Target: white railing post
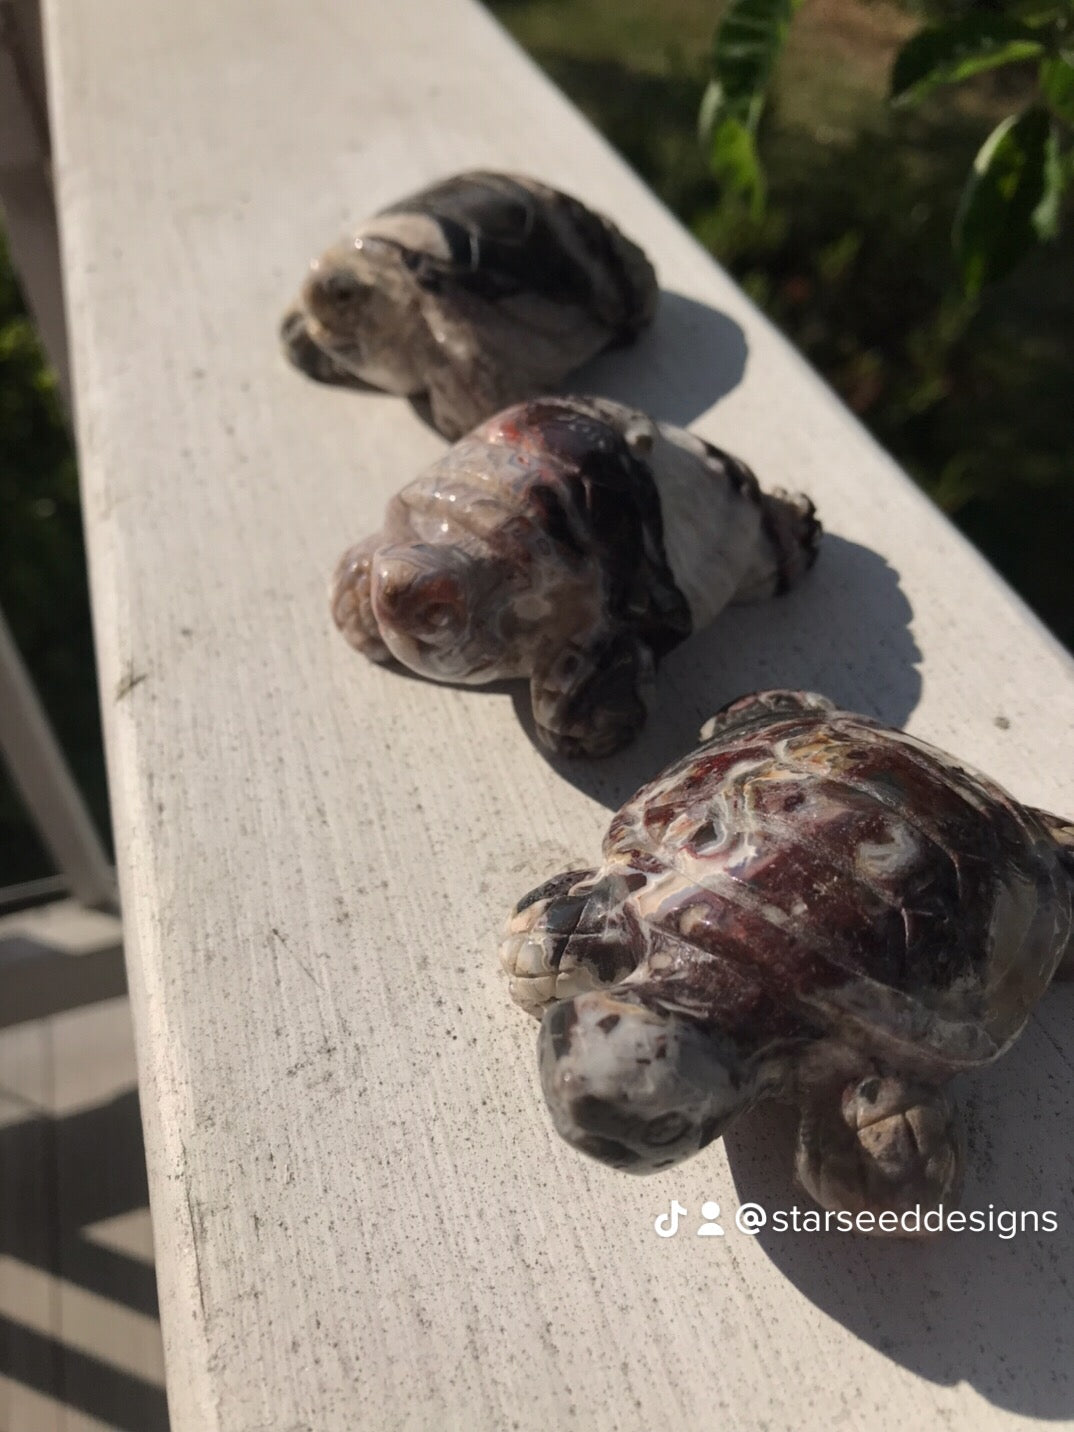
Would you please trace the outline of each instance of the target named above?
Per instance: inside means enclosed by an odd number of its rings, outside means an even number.
[[[72,777],[6,622],[0,613],[0,752],[6,760],[13,782],[21,794],[40,833],[67,880],[72,893],[86,905],[114,908],[117,902],[115,876],[97,832]]]
[[[32,313],[69,410],[71,402],[56,219],[50,179],[49,138],[37,0],[0,0],[0,118],[0,202],[6,223],[9,247]],[[0,613],[0,750],[39,830],[73,894],[87,905],[114,907],[116,900],[115,876],[4,619]]]

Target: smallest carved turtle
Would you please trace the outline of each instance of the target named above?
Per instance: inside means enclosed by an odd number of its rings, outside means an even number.
[[[796,1169],[799,1182],[825,1209],[878,1216],[953,1203],[960,1188],[963,1157],[957,1119],[944,1087],[954,1075],[992,1061],[1009,1049],[1057,971],[1074,973],[1074,824],[1020,804],[990,780],[923,742],[808,693],[774,692],[750,696],[728,707],[704,728],[702,745],[646,785],[613,817],[600,869],[567,871],[532,892],[516,906],[501,953],[516,1001],[542,1019],[538,1056],[544,1094],[558,1132],[576,1148],[617,1168],[643,1174],[670,1167],[720,1137],[747,1108],[766,1097],[791,1101],[800,1114]]]
[[[557,756],[604,756],[630,742],[645,718],[657,661],[731,602],[754,601],[789,589],[813,562],[820,530],[810,501],[802,495],[763,492],[749,467],[694,435],[605,399],[552,397],[519,404],[482,425],[391,499],[383,529],[343,554],[332,585],[333,618],[351,645],[374,661],[396,660],[416,673],[441,681],[474,684],[528,677],[537,736]]]
[[[453,439],[508,404],[553,389],[573,370],[608,346],[631,342],[654,315],[658,292],[654,271],[642,251],[605,218],[569,196],[525,176],[476,171],[449,177],[383,210],[314,262],[297,303],[286,313],[280,332],[284,350],[296,365],[320,382],[365,383],[399,395],[427,398],[433,425]]]

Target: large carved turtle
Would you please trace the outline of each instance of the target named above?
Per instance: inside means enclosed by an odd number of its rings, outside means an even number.
[[[395,660],[425,677],[471,685],[528,676],[538,739],[559,756],[602,756],[629,742],[643,721],[658,659],[731,602],[753,600],[787,590],[812,565],[821,528],[806,497],[763,493],[749,467],[694,435],[606,399],[541,398],[509,409],[475,430],[390,501],[383,529],[346,552],[333,579],[332,610],[337,624],[353,647],[375,661]]]
[[[1074,958],[1074,825],[1020,804],[991,781],[923,742],[810,694],[770,691],[731,704],[703,730],[703,744],[640,790],[611,821],[601,869],[565,872],[527,896],[513,914],[502,951],[515,1000],[542,1019],[538,1055],[544,1093],[557,1129],[576,1148],[618,1168],[644,1174],[671,1166],[718,1138],[745,1109],[765,1097],[792,1100],[800,1110],[796,1172],[804,1188],[826,1209],[878,1213],[950,1203],[958,1194],[962,1162],[960,1137],[944,1086],[953,1075],[992,1061],[1010,1048],[1060,965]]]
[[[297,302],[286,314],[280,331],[284,350],[296,365],[320,381],[350,383],[359,380],[392,393],[427,397],[434,426],[453,439],[508,404],[556,388],[569,373],[609,345],[629,343],[654,315],[658,292],[654,272],[643,252],[612,224],[577,200],[528,177],[477,170],[448,178],[383,210],[315,261]]]

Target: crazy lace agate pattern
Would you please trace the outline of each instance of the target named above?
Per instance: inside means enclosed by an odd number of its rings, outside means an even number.
[[[653,319],[658,293],[655,274],[644,253],[609,221],[570,196],[522,175],[474,171],[443,180],[383,210],[315,261],[300,296],[284,317],[280,335],[287,357],[310,376],[326,382],[363,382],[391,393],[426,397],[435,427],[453,439],[508,404],[555,388],[576,368],[608,346],[628,343]]]
[[[1020,804],[992,781],[921,741],[807,693],[767,692],[734,703],[705,727],[702,745],[641,789],[611,821],[600,869],[565,872],[523,898],[511,918],[501,954],[516,1002],[542,1019],[539,1050],[542,1085],[557,1129],[575,1147],[614,1166],[643,1173],[671,1166],[720,1136],[744,1110],[765,1097],[791,1100],[801,1111],[796,1173],[804,1187],[827,1209],[879,1212],[950,1203],[958,1194],[963,1159],[956,1120],[942,1087],[954,1074],[994,1060],[1010,1047],[1061,964],[1074,961],[1074,825]]]
[[[714,618],[729,602],[748,601],[787,591],[814,560],[820,529],[806,497],[763,492],[745,464],[689,433],[606,399],[543,398],[509,408],[459,442],[389,503],[384,528],[345,553],[331,587],[334,619],[352,646],[375,661],[396,660],[413,671],[440,681],[475,684],[528,677],[538,738],[558,756],[604,756],[630,741],[644,721],[657,662],[673,647]]]

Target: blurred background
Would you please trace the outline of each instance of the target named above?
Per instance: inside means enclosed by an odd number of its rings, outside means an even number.
[[[1017,9],[1016,4],[914,3],[903,0],[803,0],[776,70],[759,136],[769,195],[763,216],[719,187],[697,137],[697,113],[709,76],[713,37],[725,7],[710,0],[488,0],[490,9],[815,365],[862,420],[1068,645],[1074,645],[1074,383],[1074,231],[1029,253],[1013,272],[971,301],[962,296],[949,238],[960,192],[975,155],[994,125],[1032,96],[1033,67],[1014,65],[936,91],[913,108],[895,108],[887,99],[892,59],[925,19]],[[107,812],[75,463],[59,397],[0,243],[0,601],[93,813],[107,832]],[[0,770],[0,886],[47,875],[51,865]]]

